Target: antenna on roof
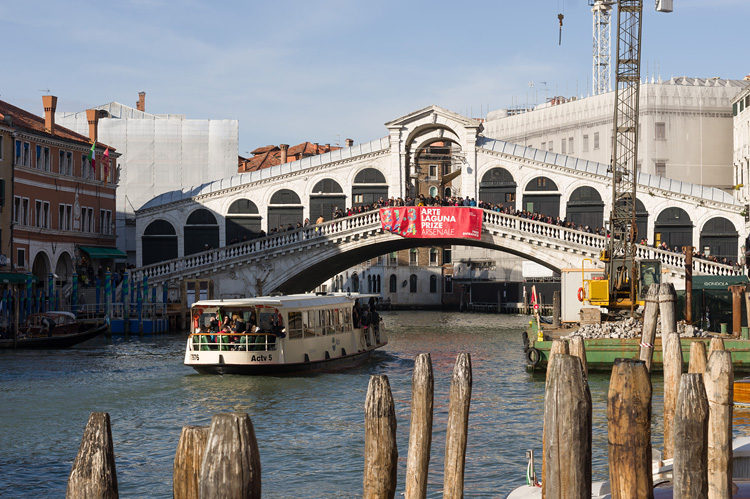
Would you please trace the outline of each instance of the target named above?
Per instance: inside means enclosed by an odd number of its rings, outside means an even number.
[[[51,91],[50,90],[49,88],[45,89],[41,89],[37,91],[44,92],[48,95],[49,95]]]

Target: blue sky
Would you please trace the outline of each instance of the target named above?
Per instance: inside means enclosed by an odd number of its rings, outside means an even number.
[[[183,114],[189,118],[238,119],[240,123],[239,155],[266,144],[313,142],[336,144],[349,137],[360,143],[387,135],[383,123],[432,104],[478,118],[490,110],[559,95],[585,95],[591,85],[592,15],[586,0],[490,1],[453,2],[420,0],[360,2],[338,0],[304,1],[142,0],[96,1],[82,0],[24,1],[0,2],[0,15],[4,44],[0,99],[42,115],[41,97],[47,89],[59,97],[58,111],[78,111],[115,100],[134,107],[138,91],[146,91],[147,112]],[[742,78],[750,72],[745,46],[750,4],[747,0],[674,0],[674,13],[655,13],[653,0],[644,0],[642,73],[654,74],[656,67],[664,80],[672,76]],[[564,13],[562,45],[558,45],[557,13]]]

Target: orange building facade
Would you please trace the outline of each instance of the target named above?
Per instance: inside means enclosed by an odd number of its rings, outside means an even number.
[[[0,227],[1,251],[4,257],[0,257],[0,272],[30,272],[44,283],[50,273],[55,274],[58,285],[69,283],[73,272],[95,272],[101,267],[113,267],[115,259],[123,256],[116,248],[115,224],[118,152],[97,141],[98,110],[88,110],[89,137],[55,125],[54,116],[57,100],[55,96],[43,96],[44,117],[37,116],[0,100],[0,120],[2,124],[3,162],[11,162],[10,177],[1,178],[0,190],[5,189],[0,224],[8,215],[11,228]],[[89,159],[93,143],[93,162]],[[5,171],[0,163],[0,175]]]

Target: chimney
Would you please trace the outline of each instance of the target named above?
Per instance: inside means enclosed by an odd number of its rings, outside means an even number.
[[[45,129],[54,135],[55,121],[55,115],[57,100],[57,96],[47,95],[43,95],[43,104],[45,115]]]
[[[346,139],[345,141],[346,147],[352,147],[354,142],[353,139]]]
[[[288,144],[281,144],[279,145],[281,152],[280,163],[283,164],[287,162],[287,154],[289,146]]]
[[[145,98],[146,92],[143,92],[143,91],[138,93],[139,97],[139,99],[136,105],[137,110],[144,112],[145,112]]]
[[[98,125],[99,111],[95,109],[87,109],[86,112],[87,119],[89,126],[89,139],[93,142],[91,143],[96,143],[98,136]]]
[[[330,144],[325,144],[324,148],[324,152],[330,152],[331,148],[330,150]]]

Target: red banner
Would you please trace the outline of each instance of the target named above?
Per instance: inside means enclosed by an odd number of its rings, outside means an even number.
[[[394,207],[380,209],[380,219],[383,230],[405,237],[420,238],[462,238],[481,239],[482,216],[482,209],[465,207],[408,207]]]

